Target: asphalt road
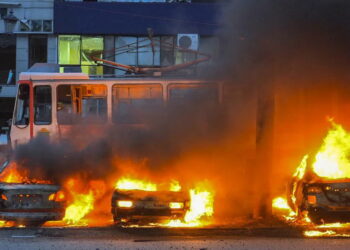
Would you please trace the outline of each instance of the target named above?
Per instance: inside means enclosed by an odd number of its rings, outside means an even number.
[[[110,227],[108,228],[44,228],[40,229],[18,228],[6,228],[0,229],[0,249],[57,249],[61,250],[68,249],[138,249],[281,249],[285,250],[290,249],[349,249],[350,242],[350,238],[303,238],[299,230],[295,229],[281,228],[261,228],[257,229],[239,228],[184,229],[134,228],[123,229]]]

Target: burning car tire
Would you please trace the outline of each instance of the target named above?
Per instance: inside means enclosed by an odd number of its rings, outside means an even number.
[[[28,226],[39,226],[47,221],[56,220],[62,220],[64,213],[64,201],[58,200],[57,193],[61,190],[59,186],[48,184],[29,184],[7,183],[0,183],[0,219],[8,221],[13,221],[17,224]]]

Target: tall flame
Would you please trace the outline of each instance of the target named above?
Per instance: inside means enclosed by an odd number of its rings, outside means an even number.
[[[208,217],[212,216],[214,212],[213,206],[214,200],[213,193],[209,192],[209,191],[198,188],[190,190],[190,197],[191,201],[190,210],[186,213],[185,218],[185,222],[198,222],[200,218],[204,217],[202,216]]]
[[[79,224],[84,217],[90,212],[93,210],[94,206],[93,207],[94,201],[94,196],[91,190],[88,194],[75,194],[73,203],[66,208],[65,215],[63,219],[67,224],[75,225]]]
[[[315,158],[315,161],[313,165],[313,170],[318,176],[333,179],[350,178],[350,162],[349,158],[350,154],[350,134],[340,125],[332,122],[332,127],[324,139],[321,147]]]
[[[207,187],[202,184],[189,191],[190,197],[190,208],[185,215],[184,221],[176,220],[172,220],[165,225],[171,227],[195,227],[207,225],[209,223],[208,219],[212,217],[214,213],[214,193]]]
[[[66,190],[69,190],[70,195],[72,198],[69,205],[66,207],[65,214],[63,220],[66,224],[73,225],[83,225],[87,223],[83,221],[85,216],[91,212],[94,209],[95,195],[89,184],[90,189],[87,192],[85,189],[84,184],[79,177],[72,178],[68,179],[64,185]]]

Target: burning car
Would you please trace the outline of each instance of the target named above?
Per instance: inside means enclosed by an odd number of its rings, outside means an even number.
[[[189,210],[189,195],[183,192],[165,191],[155,191],[133,190],[122,190],[116,189],[112,197],[112,212],[115,224],[122,224],[135,223],[139,224],[151,222],[156,222],[170,219],[183,220],[187,211]]]
[[[60,186],[49,184],[31,184],[9,183],[0,183],[0,219],[8,221],[15,221],[17,224],[33,226],[38,226],[47,221],[54,220],[59,220],[63,218],[64,212],[64,195],[60,191]]]
[[[327,135],[324,139],[321,147],[317,153],[311,156],[306,154],[294,175],[291,185],[288,203],[295,213],[301,217],[308,217],[313,223],[318,224],[334,222],[350,222],[350,134],[341,126],[332,122],[333,127],[329,131]]]
[[[49,181],[34,179],[29,179],[16,163],[9,160],[7,160],[0,166],[0,220],[11,221],[18,225],[35,226],[39,226],[43,224],[47,221],[56,220],[61,220],[64,214],[65,208],[65,196],[60,186],[51,184]]]

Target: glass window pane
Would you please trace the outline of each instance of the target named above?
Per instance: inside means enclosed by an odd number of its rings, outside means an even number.
[[[91,58],[91,56],[94,56],[98,58],[102,58],[103,56],[103,50],[104,46],[103,37],[84,37],[83,35],[82,40],[82,65],[96,65],[96,64]]]
[[[74,120],[73,106],[72,104],[71,85],[59,85],[57,88],[57,118],[58,124],[72,124]]]
[[[43,31],[46,32],[52,32],[52,20],[43,20]]]
[[[158,112],[162,107],[163,100],[162,95],[162,87],[158,85],[138,86],[139,85],[129,86],[122,86],[114,85],[113,88],[113,121],[117,123],[122,123],[135,124],[146,123],[152,119]]]
[[[172,104],[179,104],[200,103],[201,101],[210,102],[217,102],[218,98],[218,89],[216,85],[212,84],[213,85],[199,86],[185,86],[181,85],[177,86],[172,86],[170,87],[170,91],[169,102]]]
[[[146,37],[139,37],[138,40],[138,65],[153,66],[159,66],[160,64],[160,38],[158,37],[154,37],[153,40],[153,48],[152,48],[150,39]]]
[[[16,107],[14,118],[14,124],[17,125],[28,125],[29,123],[29,85],[27,84],[21,84],[18,89],[18,93]]]
[[[107,90],[106,86],[102,85],[82,85],[81,108],[81,118],[87,119],[91,122],[104,122],[107,118]]]
[[[82,72],[87,74],[90,75],[103,75],[103,66],[81,66],[81,68]]]
[[[137,37],[130,37],[118,36],[116,39],[115,45],[116,49],[116,61],[119,63],[129,65],[137,65]]]
[[[43,63],[47,62],[47,36],[45,35],[31,35],[33,36],[29,36],[29,65],[31,66],[36,63]]]
[[[162,36],[161,39],[161,45],[162,43],[161,52],[161,65],[163,66],[167,66],[172,65],[175,63],[174,42],[174,37],[172,36]]]
[[[31,31],[36,32],[41,32],[42,30],[42,20],[31,20]]]
[[[52,111],[51,96],[51,87],[49,86],[36,86],[34,89],[34,120],[35,124],[40,125],[46,125],[51,124],[51,116]]]
[[[58,47],[59,53],[59,64],[80,64],[80,36],[76,35],[60,35],[59,38],[59,49]]]
[[[105,122],[107,118],[107,90],[106,86],[102,85],[61,85],[57,87],[57,119],[59,124],[71,124],[79,122],[84,122],[87,120],[90,122]]]

